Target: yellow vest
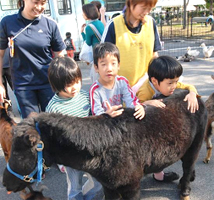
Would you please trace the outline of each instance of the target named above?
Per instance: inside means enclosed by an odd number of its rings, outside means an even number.
[[[146,22],[142,25],[141,31],[137,34],[130,32],[125,24],[125,21],[123,15],[121,15],[113,19],[115,28],[116,46],[119,48],[121,61],[120,64],[120,69],[118,74],[127,78],[131,87],[136,84],[141,77],[143,77],[148,70],[148,66],[150,61],[153,57],[154,43],[155,38],[154,37],[153,19],[149,16],[146,16],[145,19]]]
[[[138,94],[136,94],[141,103],[145,102],[143,101],[151,100],[155,94],[155,92],[153,88],[152,88],[150,84],[149,79],[144,82],[144,83],[140,88],[137,93]],[[195,92],[197,95],[197,97],[201,97],[202,96],[198,95],[196,88],[192,85],[188,84],[183,84],[185,83],[178,82],[176,88],[177,89],[184,89]]]

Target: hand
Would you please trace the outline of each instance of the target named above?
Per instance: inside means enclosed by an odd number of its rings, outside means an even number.
[[[122,105],[119,105],[111,106],[107,100],[106,102],[107,107],[106,114],[107,114],[111,116],[111,117],[115,117],[121,115],[124,110],[125,109],[121,109],[122,107]]]
[[[5,96],[6,97],[5,89],[2,83],[0,86],[0,103],[3,103],[4,101]]]
[[[162,101],[164,100],[162,99],[155,99],[153,100],[149,100],[142,103],[145,105],[150,105],[161,108],[165,108],[166,106]]]
[[[184,99],[184,101],[188,101],[188,105],[187,109],[190,110],[191,113],[195,113],[199,108],[197,97],[197,94],[195,92],[191,91],[190,90],[189,94],[186,95]]]
[[[135,113],[134,114],[135,118],[140,120],[144,118],[145,114],[145,111],[143,106],[139,104],[135,106]]]
[[[86,26],[86,24],[83,24],[81,27],[81,34],[83,32]]]
[[[102,6],[99,11],[100,11],[100,14],[104,16],[106,11],[106,8]]]

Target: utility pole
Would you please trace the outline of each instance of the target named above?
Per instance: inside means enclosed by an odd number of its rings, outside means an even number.
[[[186,0],[184,0],[183,7],[183,29],[186,29]]]

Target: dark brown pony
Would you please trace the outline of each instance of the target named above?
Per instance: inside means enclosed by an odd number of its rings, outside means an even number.
[[[146,114],[143,120],[136,120],[133,115],[135,109],[125,109],[122,115],[112,118],[106,114],[94,117],[80,118],[68,116],[57,113],[42,113],[34,118],[25,119],[13,129],[14,133],[11,158],[9,160],[9,164],[11,169],[22,176],[30,174],[36,168],[37,162],[37,143],[44,143],[43,156],[48,167],[53,163],[57,163],[90,173],[94,177],[102,184],[104,191],[105,199],[112,200],[126,199],[127,200],[140,200],[140,181],[145,174],[160,172],[165,168],[180,160],[182,161],[183,175],[179,181],[182,200],[189,200],[190,190],[191,192],[190,182],[195,179],[195,163],[204,139],[204,132],[207,121],[207,110],[202,100],[198,97],[199,109],[195,113],[191,113],[187,108],[187,102],[183,101],[184,97],[188,94],[188,91],[180,91],[163,100],[166,105],[164,109],[151,106],[146,106]],[[30,184],[16,177],[6,168],[3,175],[3,184],[8,191],[18,192]]]

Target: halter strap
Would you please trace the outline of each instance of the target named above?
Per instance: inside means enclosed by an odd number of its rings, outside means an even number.
[[[44,145],[42,141],[40,141],[37,145],[37,165],[35,169],[28,175],[20,175],[12,170],[9,165],[9,161],[7,164],[7,168],[10,173],[14,175],[18,178],[26,182],[31,182],[29,183],[36,182],[41,182],[42,178],[43,166],[43,158],[42,151],[44,147]],[[41,134],[41,132],[40,131],[38,122],[36,122],[36,129],[39,134],[40,136]],[[37,171],[37,179],[34,179],[33,177],[36,173]]]

